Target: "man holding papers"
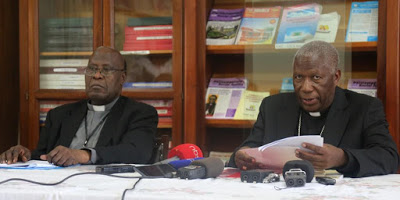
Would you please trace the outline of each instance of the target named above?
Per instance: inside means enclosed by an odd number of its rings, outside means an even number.
[[[248,155],[244,149],[258,147],[280,139],[293,136],[314,135],[321,135],[324,139],[323,147],[306,143],[301,144],[304,149],[293,150],[297,158],[310,161],[316,170],[329,169],[335,169],[346,176],[351,177],[359,177],[395,173],[399,165],[399,156],[396,145],[390,135],[382,104],[379,99],[336,87],[341,77],[341,72],[338,66],[339,59],[337,50],[331,44],[320,41],[313,41],[302,46],[295,55],[293,65],[293,84],[295,89],[295,93],[282,93],[265,98],[260,107],[259,115],[250,135],[233,154],[228,165],[245,170],[257,168],[268,168],[268,163],[258,163],[255,158]]]

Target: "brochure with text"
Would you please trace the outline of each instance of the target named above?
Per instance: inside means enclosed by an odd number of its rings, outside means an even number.
[[[378,33],[378,1],[368,1],[364,2],[352,2],[348,26],[345,41],[348,42],[366,42],[377,41]]]
[[[207,91],[205,102],[206,112],[205,114],[207,119],[208,118],[230,119],[234,118],[242,94],[247,87],[248,81],[244,78],[211,78]]]

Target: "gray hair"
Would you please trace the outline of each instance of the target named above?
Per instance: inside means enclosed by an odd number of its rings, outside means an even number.
[[[315,56],[324,61],[324,66],[329,68],[331,69],[331,73],[333,74],[338,70],[339,56],[337,49],[331,44],[323,41],[311,41],[311,42],[304,44],[295,54],[293,62],[300,61],[303,59],[301,58],[313,57]]]

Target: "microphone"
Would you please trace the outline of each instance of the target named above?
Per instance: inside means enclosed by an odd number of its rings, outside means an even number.
[[[200,148],[194,144],[186,143],[187,144],[182,144],[177,146],[170,150],[170,151],[168,154],[168,159],[155,163],[154,162],[155,165],[160,164],[167,164],[173,161],[181,160],[198,158],[203,157],[203,154]]]
[[[286,162],[283,168],[283,170],[282,174],[285,179],[285,173],[291,169],[299,168],[305,172],[306,174],[306,182],[309,183],[311,182],[314,176],[314,169],[312,165],[309,161],[305,160],[293,160]]]
[[[196,160],[203,159],[202,157],[200,158],[186,159],[182,160],[178,160],[172,161],[168,163],[170,165],[176,169],[190,165],[192,162]]]
[[[224,168],[224,164],[222,160],[218,158],[212,157],[202,159],[193,161],[189,166],[183,167],[178,169],[177,172],[176,176],[182,179],[195,179],[202,178],[200,179],[209,178],[214,178],[220,175],[222,172]]]
[[[171,158],[176,156],[180,158],[178,159],[189,159],[203,157],[203,154],[200,148],[196,145],[188,143],[184,144],[182,144],[177,146],[170,150],[170,151],[168,154],[168,158]]]
[[[285,163],[282,174],[284,178],[287,187],[299,187],[304,186],[306,182],[309,183],[313,179],[314,175],[314,169],[312,165],[309,161],[303,160],[293,160]]]

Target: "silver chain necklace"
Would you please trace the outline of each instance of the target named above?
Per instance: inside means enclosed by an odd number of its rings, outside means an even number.
[[[301,130],[302,115],[302,111],[300,111],[300,113],[298,125],[298,136],[302,135],[300,134]],[[326,124],[324,124],[321,131],[319,135],[322,136],[323,130],[324,132],[325,125]]]

